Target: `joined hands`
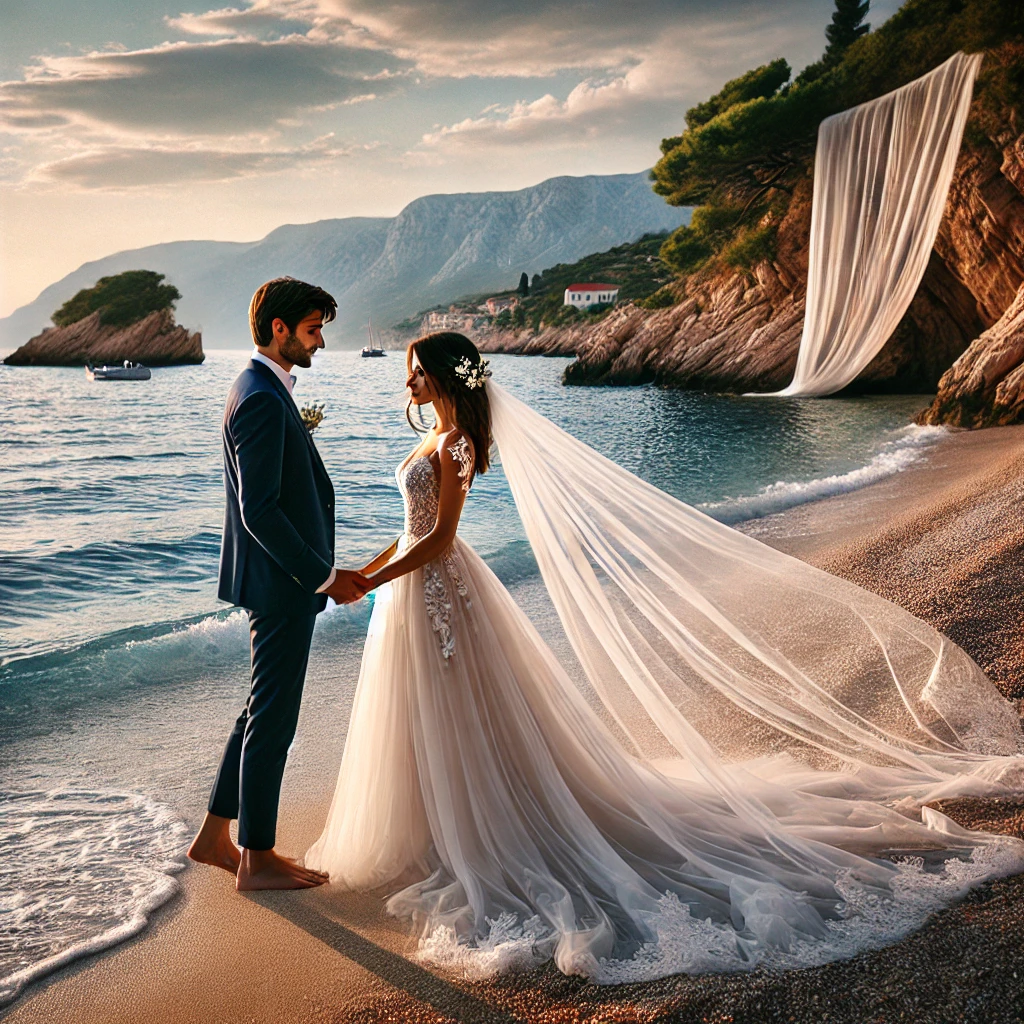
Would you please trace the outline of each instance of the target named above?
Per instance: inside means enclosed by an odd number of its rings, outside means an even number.
[[[335,580],[325,592],[328,596],[338,604],[350,604],[360,599],[376,585],[360,571],[337,569]]]

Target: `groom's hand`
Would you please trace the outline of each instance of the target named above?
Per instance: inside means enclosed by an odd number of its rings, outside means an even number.
[[[338,569],[334,582],[325,592],[338,604],[346,604],[355,602],[364,596],[371,588],[372,584],[367,578],[357,571],[344,570]]]

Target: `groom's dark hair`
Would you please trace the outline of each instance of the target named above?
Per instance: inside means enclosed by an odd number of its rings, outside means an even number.
[[[325,323],[332,321],[336,316],[337,304],[333,296],[320,287],[289,277],[282,277],[266,282],[258,288],[253,297],[249,309],[249,320],[254,342],[258,346],[269,345],[273,337],[272,323],[276,319],[281,319],[293,334],[300,321],[314,312],[321,312]]]

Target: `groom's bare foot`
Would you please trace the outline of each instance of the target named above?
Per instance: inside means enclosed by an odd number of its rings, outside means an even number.
[[[273,850],[259,851],[243,849],[236,879],[236,888],[240,891],[250,891],[274,889],[297,889],[315,887],[326,883],[330,880],[327,874],[301,866],[294,860],[284,857]]]
[[[241,853],[230,837],[229,828],[231,820],[207,813],[199,832],[188,850],[187,855],[192,861],[221,868],[235,875],[238,870],[241,858]]]

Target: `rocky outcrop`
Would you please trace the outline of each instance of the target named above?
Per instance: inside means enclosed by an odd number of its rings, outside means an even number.
[[[33,338],[5,359],[7,365],[79,366],[87,364],[117,364],[127,359],[153,367],[170,365],[203,363],[204,357],[201,335],[176,324],[171,310],[161,310],[125,328],[101,324],[99,311],[67,326],[50,328]]]
[[[944,221],[936,245],[936,252],[976,298],[979,315],[987,328],[941,377],[934,402],[917,418],[922,423],[974,427],[1024,422],[1024,210],[1024,134],[1019,134],[1016,119],[1011,116],[988,148],[973,151],[958,164]],[[1024,47],[1019,47],[1018,60],[1024,60]]]
[[[772,390],[784,386],[792,374],[802,325],[804,301],[802,291],[791,291],[775,265],[763,264],[754,269],[751,280],[738,275],[710,282],[678,306],[650,313],[632,307],[622,311],[604,330],[598,332],[565,375],[567,383],[631,383],[651,381],[715,390]]]
[[[1024,278],[1024,135],[1018,135],[1012,118],[1002,138],[963,150],[955,172],[944,216],[935,245],[935,252],[957,280],[963,284],[975,299],[979,316],[985,328],[992,326],[1011,304]]]
[[[998,321],[976,339],[940,380],[938,394],[932,405],[917,418],[923,424],[946,424],[963,427],[979,427],[1024,422],[1024,286],[1021,286],[1009,307]]]

